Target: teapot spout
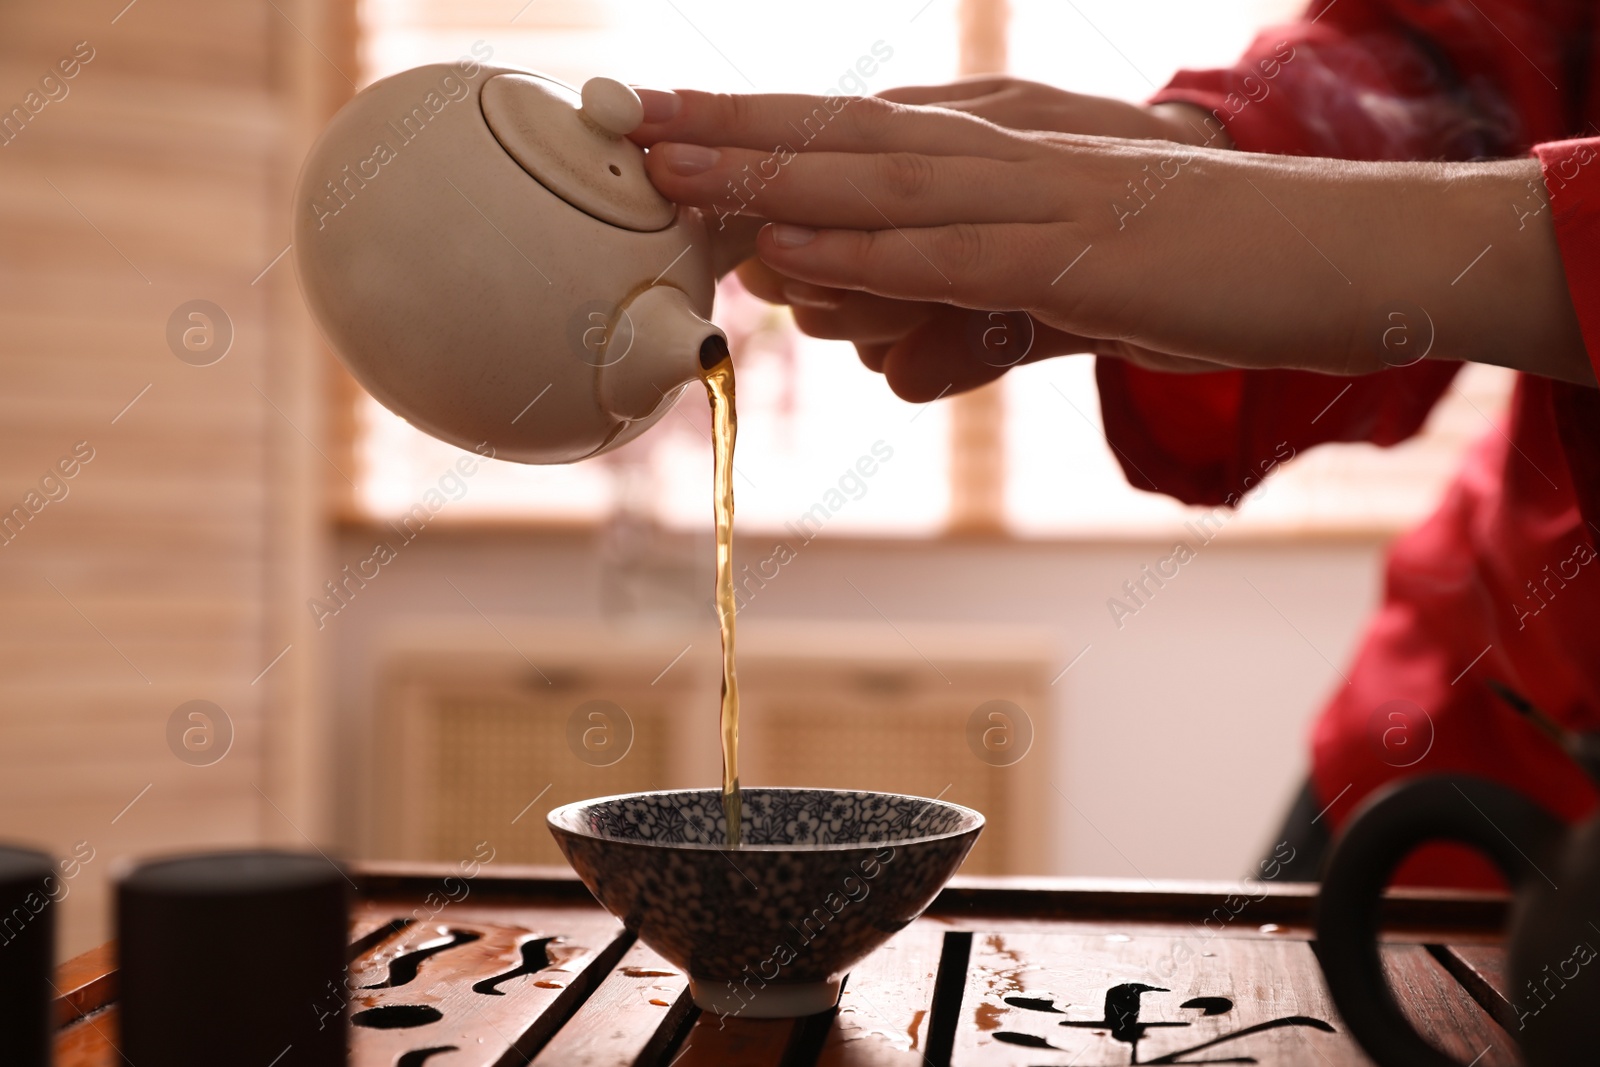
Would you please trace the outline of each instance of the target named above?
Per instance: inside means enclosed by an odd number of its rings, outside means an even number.
[[[714,364],[728,351],[725,333],[698,313],[684,291],[670,285],[656,285],[643,291],[624,307],[616,331],[631,330],[631,342],[624,355],[602,369],[599,381],[599,402],[616,418],[631,422],[649,417],[683,385],[698,378],[702,369]]]

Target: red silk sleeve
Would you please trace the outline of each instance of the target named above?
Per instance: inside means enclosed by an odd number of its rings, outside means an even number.
[[[1185,102],[1207,110],[1202,132],[1216,139],[1223,129],[1239,150],[1369,160],[1468,158],[1497,154],[1518,137],[1518,126],[1491,92],[1456,79],[1417,34],[1372,1],[1343,0],[1295,23],[1263,32],[1235,67],[1221,70],[1180,72],[1152,102]],[[1096,365],[1104,425],[1130,484],[1196,504],[1228,504],[1237,500],[1265,467],[1320,443],[1365,441],[1390,446],[1417,432],[1459,366],[1425,362],[1355,379],[1298,371],[1226,371],[1202,375],[1176,375],[1147,371],[1108,357]]]
[[[1600,369],[1600,137],[1545,143],[1533,149],[1542,169],[1549,198],[1548,209],[1562,258],[1568,289],[1591,363]],[[1535,219],[1524,215],[1524,224],[1536,224]]]

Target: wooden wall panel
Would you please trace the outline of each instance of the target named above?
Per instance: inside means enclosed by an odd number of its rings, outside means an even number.
[[[288,0],[218,4],[195,0],[89,0],[0,7],[0,109],[9,113],[63,57],[93,49],[60,99],[47,103],[0,152],[0,516],[22,502],[56,461],[85,441],[95,455],[8,543],[0,533],[0,830],[0,839],[35,843],[63,855],[82,840],[96,853],[61,906],[62,952],[77,952],[106,936],[106,878],[117,857],[224,844],[300,842],[323,827],[315,735],[316,648],[299,619],[319,568],[323,511],[320,400],[323,355],[299,305],[290,256],[265,270],[288,243],[288,192],[309,137],[350,88],[305,39],[354,55],[349,4]],[[179,703],[212,700],[229,714],[236,738],[226,757],[207,767],[182,762],[167,745],[167,720]],[[193,298],[221,305],[234,327],[231,350],[215,365],[182,362],[167,345],[168,316]],[[289,644],[297,646],[263,677],[261,673]]]

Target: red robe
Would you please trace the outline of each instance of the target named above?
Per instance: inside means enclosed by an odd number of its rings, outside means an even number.
[[[1600,563],[1592,546],[1600,529],[1600,391],[1523,374],[1517,381],[1508,425],[1477,442],[1434,515],[1390,547],[1382,606],[1313,730],[1313,781],[1334,829],[1375,789],[1406,775],[1465,771],[1510,784],[1571,821],[1589,814],[1600,798],[1591,782],[1549,741],[1496,696],[1488,681],[1500,681],[1574,730],[1600,730]],[[1506,209],[1526,224],[1554,225],[1588,354],[1600,365],[1600,2],[1581,0],[1316,0],[1300,22],[1264,32],[1233,69],[1181,73],[1153,99],[1193,103],[1213,112],[1240,150],[1368,160],[1464,159],[1536,155],[1546,183]],[[1457,364],[1426,362],[1353,379],[1274,369],[1176,377],[1101,358],[1097,371],[1105,427],[1132,484],[1206,506],[1235,500],[1284,441],[1298,452],[1329,440],[1393,445],[1416,432],[1457,371]],[[1496,882],[1486,861],[1454,846],[1431,846],[1412,857],[1399,876],[1407,884],[1481,886]],[[1409,767],[1415,747],[1385,746],[1383,735],[1396,699],[1421,707],[1433,724],[1431,750]],[[1426,740],[1425,724],[1410,722],[1412,741]]]

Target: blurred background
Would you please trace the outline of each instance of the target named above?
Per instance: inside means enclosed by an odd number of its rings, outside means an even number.
[[[0,519],[0,837],[90,858],[62,901],[63,955],[107,936],[107,885],[121,857],[264,842],[359,857],[460,861],[487,841],[499,863],[558,863],[542,817],[553,804],[612,792],[716,783],[716,677],[707,408],[694,391],[650,434],[606,459],[561,469],[486,463],[470,479],[448,477],[458,454],[377,407],[336,366],[304,312],[289,251],[289,191],[311,138],[351,92],[398,69],[467,55],[580,83],[595,73],[660,87],[825,92],[870,54],[882,60],[865,91],[1000,70],[1080,91],[1140,100],[1180,68],[1228,64],[1259,27],[1296,14],[1289,0],[833,0],[759,5],[728,0],[67,0],[0,9]],[[728,284],[718,300],[741,374],[737,561],[752,565],[740,616],[746,784],[838,785],[942,795],[990,815],[968,873],[1231,879],[1251,869],[1305,772],[1304,735],[1377,598],[1384,543],[1427,512],[1462,448],[1502,411],[1507,377],[1474,366],[1418,439],[1388,452],[1352,445],[1296,458],[1237,514],[1209,517],[1215,536],[1134,616],[1115,619],[1107,603],[1163,556],[1197,515],[1126,485],[1102,439],[1089,359],[1024,366],[985,390],[919,407],[897,401],[847,346],[798,337],[788,317]],[[390,525],[435,489],[446,501],[413,540]],[[356,573],[381,542],[394,552],[373,578]],[[868,454],[881,460],[871,478],[844,478]]]

